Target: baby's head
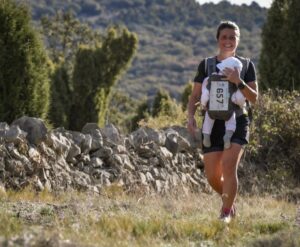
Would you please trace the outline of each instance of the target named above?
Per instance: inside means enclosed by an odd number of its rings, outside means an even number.
[[[241,71],[243,66],[242,62],[238,59],[234,57],[229,57],[223,60],[222,61],[222,62],[217,64],[218,70],[219,68],[219,73],[222,74],[223,74],[222,72],[226,67],[229,68],[234,69],[236,67],[240,73]]]

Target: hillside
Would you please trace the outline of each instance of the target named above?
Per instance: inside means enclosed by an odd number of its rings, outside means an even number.
[[[250,57],[257,63],[261,46],[260,37],[261,28],[266,18],[267,8],[261,8],[255,1],[249,6],[245,5],[239,6],[223,1],[216,5],[211,3],[200,5],[194,0],[92,0],[67,0],[63,1],[55,0],[27,0],[32,10],[33,17],[37,22],[43,14],[53,15],[57,9],[72,10],[80,20],[89,22],[93,28],[104,30],[110,25],[124,25],[139,35],[139,49],[131,68],[118,84],[118,88],[127,92],[134,98],[140,98],[146,95],[151,97],[155,94],[156,88],[161,87],[168,89],[173,97],[179,98],[183,88],[188,81],[193,79],[198,63],[203,57],[214,54],[216,49],[215,36],[216,28],[220,20],[229,19],[237,22],[241,28],[241,43],[238,51],[240,55]]]

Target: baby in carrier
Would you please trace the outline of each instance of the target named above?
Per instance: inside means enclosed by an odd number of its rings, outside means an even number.
[[[208,113],[208,108],[206,111],[202,128],[203,138],[203,144],[206,148],[211,146],[211,142],[210,138],[213,126],[215,120],[210,117]],[[229,120],[225,121],[225,135],[223,136],[224,144],[224,149],[230,148],[231,144],[231,138],[236,128],[236,115],[235,110]],[[233,56],[228,58],[224,59],[221,63],[217,64],[219,71],[218,75],[222,75],[222,71],[227,67],[233,69],[235,67],[241,72],[243,66],[241,61]],[[208,101],[209,101],[210,93],[207,87],[208,83],[208,76],[204,80],[202,85],[201,104],[204,109],[206,109]],[[238,106],[243,109],[245,104],[246,100],[244,96],[238,88],[237,91],[233,93],[231,97],[231,101]]]

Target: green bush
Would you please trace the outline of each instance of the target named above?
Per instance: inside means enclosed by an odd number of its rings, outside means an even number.
[[[262,94],[257,105],[254,107],[253,122],[251,128],[251,141],[249,147],[247,150],[248,155],[247,156],[250,161],[256,164],[261,165],[272,174],[272,180],[279,182],[293,173],[295,179],[300,180],[300,93],[296,91],[291,92],[274,90],[272,91],[268,91]]]
[[[72,89],[71,80],[66,67],[64,63],[56,66],[55,70],[52,76],[50,103],[49,114],[48,114],[50,122],[52,123],[54,127],[69,127],[69,114],[72,102]]]
[[[128,68],[137,48],[137,36],[133,33],[129,32],[126,28],[111,28],[107,31],[107,35],[103,39],[101,46],[95,49],[88,47],[80,47],[76,55],[75,64],[73,74],[73,85],[74,89],[73,94],[73,99],[70,116],[70,129],[79,130],[83,127],[86,122],[97,122],[101,127],[105,125],[110,97],[110,93],[122,73]]]
[[[10,122],[23,115],[28,115],[34,117],[46,118],[48,110],[49,100],[49,86],[50,62],[40,39],[37,33],[30,25],[31,20],[26,6],[19,4],[12,0],[5,0],[0,2],[0,121]]]

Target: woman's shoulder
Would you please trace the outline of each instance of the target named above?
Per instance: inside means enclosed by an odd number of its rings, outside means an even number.
[[[250,62],[252,60],[250,58],[237,55],[235,57],[241,61],[244,61],[245,60]]]
[[[239,59],[243,64],[244,67],[245,65],[247,69],[250,69],[255,68],[253,61],[252,62],[251,58],[239,56],[239,55],[234,56]]]

